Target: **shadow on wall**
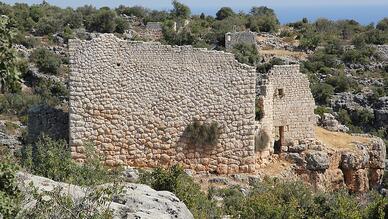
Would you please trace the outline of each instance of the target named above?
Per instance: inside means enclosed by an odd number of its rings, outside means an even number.
[[[45,105],[39,105],[31,108],[28,112],[28,130],[27,143],[33,143],[38,139],[41,134],[44,134],[56,140],[65,139],[68,143],[69,139],[69,113],[62,110],[58,109]]]

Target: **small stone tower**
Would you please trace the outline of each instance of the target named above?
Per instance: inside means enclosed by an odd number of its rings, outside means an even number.
[[[261,75],[257,82],[257,94],[258,98],[257,102],[258,106],[261,110],[262,118],[256,122],[257,138],[263,137],[262,135],[266,136],[265,145],[260,145],[264,150],[279,153],[282,147],[295,140],[301,140],[315,137],[314,131],[315,119],[314,111],[315,105],[314,99],[309,87],[309,82],[307,76],[299,72],[299,65],[283,65],[281,66],[274,66],[269,73]]]

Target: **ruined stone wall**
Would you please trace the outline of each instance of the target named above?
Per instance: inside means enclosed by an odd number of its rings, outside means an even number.
[[[286,143],[294,140],[298,140],[315,137],[314,131],[315,117],[314,113],[315,103],[309,87],[309,82],[307,76],[299,72],[299,65],[284,65],[280,66],[274,66],[268,74],[263,76],[260,86],[261,89],[259,98],[264,112],[264,117],[260,122],[263,128],[269,132],[272,137],[270,144],[271,146],[274,141],[273,137],[275,137],[277,127],[284,126],[284,135]]]
[[[243,31],[245,32],[240,32],[226,33],[225,36],[225,47],[228,51],[229,50],[233,49],[234,46],[238,44],[248,44],[257,46],[256,45],[256,35],[258,35],[254,32],[248,31]]]
[[[121,40],[111,35],[103,35],[90,41],[71,40],[69,44],[71,68],[70,79],[70,141],[73,159],[81,161],[85,158],[83,145],[88,142],[93,142],[98,150],[106,156],[106,164],[113,165],[121,164],[142,167],[167,166],[178,162],[189,168],[199,171],[213,171],[221,173],[250,172],[255,170],[254,144],[255,69],[236,62],[232,54],[189,47],[174,47],[153,43],[131,42]],[[218,122],[220,129],[220,137],[216,146],[189,146],[182,137],[185,129],[195,119],[206,122]]]

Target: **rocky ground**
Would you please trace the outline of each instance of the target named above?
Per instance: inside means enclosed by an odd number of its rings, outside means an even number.
[[[142,184],[126,183],[122,183],[113,186],[121,188],[120,189],[119,193],[112,196],[111,200],[103,205],[113,212],[113,218],[126,218],[147,219],[151,218],[166,219],[176,218],[185,219],[193,218],[193,216],[183,202],[180,201],[175,195],[170,192],[164,191],[156,191],[148,186]],[[51,199],[58,198],[51,192],[59,191],[60,196],[66,196],[71,198],[75,202],[89,200],[84,198],[90,193],[93,193],[93,189],[99,189],[97,188],[93,188],[83,187],[55,181],[43,177],[37,176],[22,172],[17,173],[18,184],[21,190],[26,196],[23,207],[24,210],[32,210],[36,207],[37,201],[32,195],[31,188],[35,188],[37,192],[43,195],[43,201],[50,201]],[[102,185],[98,187],[109,187],[114,185]]]
[[[195,173],[188,171],[202,186],[204,190],[212,186],[221,187],[225,187],[233,185],[239,185],[247,188],[256,182],[268,177],[274,177],[291,180],[302,180],[311,185],[317,190],[330,191],[346,188],[353,192],[365,192],[372,188],[379,189],[384,171],[385,163],[385,143],[379,138],[368,135],[352,135],[344,133],[328,131],[317,126],[316,131],[317,139],[309,141],[303,141],[297,142],[287,147],[283,147],[283,151],[280,155],[274,154],[267,159],[266,164],[261,167],[256,174],[252,175],[242,174],[236,174],[228,176],[218,176],[206,173]]]

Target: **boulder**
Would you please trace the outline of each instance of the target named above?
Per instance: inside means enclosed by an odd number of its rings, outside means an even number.
[[[306,157],[305,159],[307,163],[306,164],[307,169],[309,170],[318,171],[323,171],[329,168],[330,161],[329,157],[327,153],[323,151],[310,151],[306,153]]]
[[[146,185],[130,183],[121,183],[122,189],[118,195],[114,196],[108,206],[113,212],[113,218],[126,218],[149,219],[153,218],[164,219],[176,218],[181,219],[191,219],[193,216],[184,203],[179,200],[175,195],[167,191],[157,191]],[[21,172],[20,171],[17,175],[18,184],[21,191],[27,196],[27,200],[31,200],[29,187],[28,185],[35,187],[38,193],[47,192],[51,192],[59,188],[60,194],[70,196],[75,201],[79,200],[85,196],[87,190],[91,188],[77,186],[61,182],[57,182],[50,179]],[[36,199],[24,204],[23,209],[33,209],[36,203]],[[113,186],[109,184],[99,186],[102,187]],[[45,197],[49,201],[52,197]]]
[[[374,137],[376,138],[372,139],[372,142],[369,147],[369,152],[370,160],[369,164],[370,168],[377,169],[384,169],[385,167],[386,147],[384,141],[380,138]]]
[[[366,167],[369,161],[369,154],[365,151],[361,151],[366,153],[361,153],[357,154],[347,151],[343,153],[342,152],[341,159],[341,165],[340,163],[341,169],[348,170],[352,169],[355,170],[359,169],[364,168]]]
[[[127,169],[123,171],[122,175],[124,176],[124,180],[128,182],[136,182],[139,178],[139,173],[137,169],[130,167],[128,168]]]
[[[347,132],[350,130],[347,126],[340,124],[341,123],[337,120],[336,120],[335,116],[329,113],[324,113],[322,117],[320,118],[320,122],[321,126],[328,130],[338,132],[338,131],[343,132]]]

